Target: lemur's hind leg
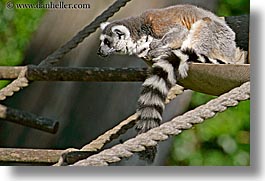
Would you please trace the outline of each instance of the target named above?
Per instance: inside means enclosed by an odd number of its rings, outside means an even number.
[[[184,78],[187,76],[188,68],[188,62],[211,63],[218,64],[222,64],[233,63],[235,60],[236,47],[235,40],[235,33],[223,22],[217,22],[207,17],[196,22],[192,25],[188,35],[186,39],[183,43],[180,50],[171,50],[180,60],[180,62],[178,70],[180,77]]]
[[[223,22],[218,22],[206,17],[194,23],[191,28],[186,40],[182,43],[181,50],[184,52],[189,50],[193,51],[198,55],[202,55],[210,58],[210,61],[213,60],[213,62],[207,62],[210,63],[233,63],[235,57],[236,49],[235,38],[235,34],[230,27]]]

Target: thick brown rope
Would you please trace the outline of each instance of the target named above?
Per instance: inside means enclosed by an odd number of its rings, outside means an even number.
[[[122,134],[124,134],[127,130],[131,128],[135,125],[137,117],[137,114],[135,113],[123,121],[121,122],[113,128],[107,131],[88,144],[84,146],[79,150],[80,149],[71,148],[67,149],[62,153],[60,158],[56,164],[53,166],[64,166],[70,164],[72,163],[70,162],[76,162],[89,156],[94,154],[99,151],[108,143],[117,138]],[[167,104],[177,96],[183,93],[184,88],[178,85],[174,85],[176,86],[172,87],[168,95],[166,100],[166,104]],[[81,152],[78,154],[76,153]]]
[[[80,150],[87,151],[97,151],[103,148],[104,144],[105,145],[115,138],[116,138],[125,132],[130,128],[134,126],[137,118],[137,114],[135,113],[126,119],[110,130],[106,132],[102,135],[100,136],[96,139],[91,142],[87,145],[83,146],[84,147]],[[176,85],[170,90],[166,100],[166,104],[167,104],[177,96],[183,93],[184,88],[178,85]]]
[[[127,141],[122,144],[117,145],[103,151],[97,154],[91,156],[86,159],[79,161],[74,164],[76,166],[105,166],[111,163],[117,162],[124,158],[132,156],[134,152],[140,152],[146,149],[146,147],[158,145],[158,141],[162,141],[167,140],[169,136],[173,135],[177,135],[183,131],[181,130],[190,129],[193,124],[201,123],[205,120],[213,117],[216,113],[225,111],[229,107],[238,105],[239,101],[246,100],[250,98],[250,81],[242,85],[219,97],[210,101],[206,104],[198,107],[195,109],[188,112],[181,116],[179,116],[164,124],[145,133],[139,135],[134,138]]]

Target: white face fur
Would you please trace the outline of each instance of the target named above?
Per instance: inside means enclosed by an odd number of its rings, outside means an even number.
[[[98,52],[98,54],[104,57],[114,53],[123,54],[127,54],[131,55],[133,54],[138,56],[139,57],[145,57],[147,54],[149,50],[149,46],[153,39],[151,36],[145,36],[147,35],[142,36],[139,40],[133,41],[129,30],[126,26],[122,25],[116,25],[111,28],[111,35],[103,34],[102,33],[100,37],[101,43]],[[104,30],[110,23],[106,22],[108,23],[105,23],[101,24],[101,29]]]

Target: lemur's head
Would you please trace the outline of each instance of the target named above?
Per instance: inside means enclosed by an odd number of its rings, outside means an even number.
[[[132,52],[130,52],[133,48],[134,44],[130,36],[130,32],[128,28],[125,26],[120,24],[105,22],[107,23],[102,23],[101,26],[102,33],[100,37],[101,44],[98,50],[98,54],[103,57],[105,57],[109,55],[114,53],[125,54],[132,54]]]

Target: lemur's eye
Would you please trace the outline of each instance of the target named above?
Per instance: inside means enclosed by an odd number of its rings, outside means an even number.
[[[123,32],[117,29],[115,29],[114,31],[118,36],[120,40],[121,38],[121,37],[125,35]]]
[[[104,40],[104,44],[105,44],[110,47],[111,43],[106,37]]]

